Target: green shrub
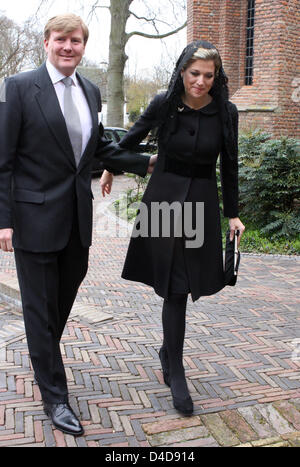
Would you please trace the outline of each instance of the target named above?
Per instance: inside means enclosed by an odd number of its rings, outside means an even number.
[[[241,216],[248,222],[254,223],[260,229],[262,233],[267,234],[274,238],[292,238],[300,234],[300,210],[297,201],[300,197],[300,161],[299,142],[295,139],[284,137],[277,139],[270,139],[268,134],[256,131],[251,134],[241,136],[239,142],[239,177],[240,205]]]
[[[121,199],[114,201],[114,208],[120,217],[129,221],[134,220],[138,211],[138,207],[134,204],[140,202],[142,198],[150,177],[150,175],[146,175],[144,178],[137,175],[127,174],[128,178],[134,178],[135,183],[135,187],[127,190],[125,195]]]
[[[129,121],[135,123],[137,121],[141,114],[141,112],[137,110],[131,110],[129,114]]]

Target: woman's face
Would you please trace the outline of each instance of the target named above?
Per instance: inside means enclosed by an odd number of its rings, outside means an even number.
[[[202,99],[209,92],[212,87],[214,82],[215,72],[215,64],[213,60],[198,59],[194,62],[187,68],[180,73],[182,77],[186,96],[193,99]]]

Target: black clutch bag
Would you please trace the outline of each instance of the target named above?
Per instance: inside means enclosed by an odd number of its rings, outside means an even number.
[[[237,239],[239,235],[239,230],[235,231],[234,239],[230,242],[230,230],[227,230],[226,235],[225,259],[224,276],[225,274],[225,284],[228,285],[233,286],[236,284],[240,259],[240,253],[237,246]]]

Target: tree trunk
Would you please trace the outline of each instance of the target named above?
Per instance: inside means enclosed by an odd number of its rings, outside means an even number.
[[[111,23],[111,27],[109,47],[109,63],[108,70],[107,97],[108,101],[107,114],[107,125],[123,127],[124,123],[124,70],[127,58],[128,58],[125,53],[125,48],[127,40],[126,29],[126,24],[130,15],[129,8],[133,0],[111,0],[110,3]]]

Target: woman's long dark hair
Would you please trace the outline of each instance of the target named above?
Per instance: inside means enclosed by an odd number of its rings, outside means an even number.
[[[181,72],[192,58],[199,48],[208,49],[212,49],[217,50],[219,67],[215,76],[214,83],[209,93],[215,101],[219,109],[223,127],[223,132],[225,148],[229,157],[233,159],[237,157],[237,150],[230,109],[228,82],[228,78],[224,70],[219,52],[213,44],[207,41],[201,40],[197,40],[187,45],[178,59],[170,81],[160,113],[160,118],[158,124],[158,131],[163,132],[170,117],[173,117],[173,132],[176,124],[177,105],[181,102],[181,97],[184,92],[184,87]]]

